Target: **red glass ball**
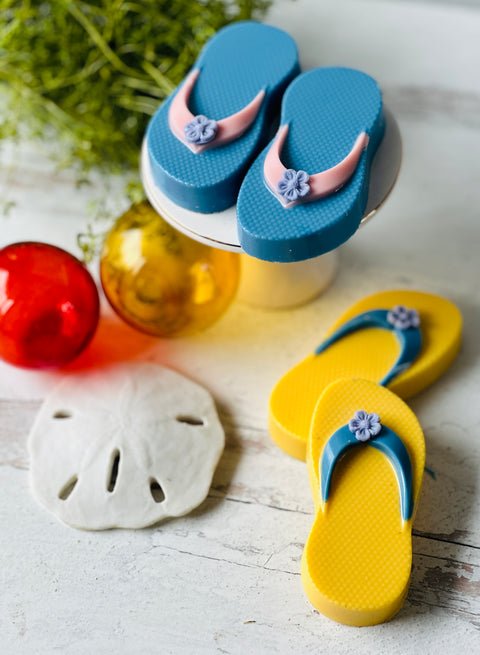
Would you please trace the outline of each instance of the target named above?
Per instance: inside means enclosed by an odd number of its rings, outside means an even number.
[[[94,280],[81,262],[64,250],[48,244],[33,242],[24,242],[10,245],[0,250],[0,357],[6,361],[17,366],[29,368],[54,368],[62,366],[74,359],[86,347],[97,327],[99,315],[99,296]]]

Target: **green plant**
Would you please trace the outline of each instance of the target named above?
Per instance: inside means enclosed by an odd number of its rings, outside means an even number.
[[[0,92],[7,98],[0,124],[0,138],[25,136],[42,138],[50,144],[55,157],[61,165],[78,164],[82,175],[94,166],[110,172],[137,171],[140,144],[149,118],[163,100],[182,79],[207,39],[222,26],[235,20],[261,17],[270,0],[131,0],[84,0],[2,0],[0,7]]]

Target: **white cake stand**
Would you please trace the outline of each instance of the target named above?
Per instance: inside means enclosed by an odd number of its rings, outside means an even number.
[[[143,185],[148,198],[157,212],[175,228],[190,237],[209,246],[239,253],[242,257],[242,272],[238,298],[255,306],[274,309],[287,308],[302,304],[316,297],[331,283],[337,270],[338,254],[337,249],[310,260],[288,263],[273,263],[254,258],[244,253],[238,239],[235,207],[214,214],[204,214],[188,210],[175,204],[158,189],[153,180],[147,149],[144,141],[141,157],[141,172]],[[361,225],[372,217],[383,203],[394,186],[400,168],[402,153],[401,138],[398,126],[391,112],[385,109],[386,125],[384,137],[373,160],[367,205]]]

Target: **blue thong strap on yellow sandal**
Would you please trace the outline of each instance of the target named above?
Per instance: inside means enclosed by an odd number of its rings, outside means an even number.
[[[402,519],[406,521],[411,518],[413,511],[412,488],[412,465],[407,451],[401,439],[391,430],[380,423],[380,417],[375,413],[369,414],[363,410],[358,410],[349,424],[341,427],[335,432],[325,446],[321,462],[321,486],[322,500],[325,504],[329,497],[334,469],[337,463],[348,450],[363,443],[367,443],[381,452],[389,458],[395,471],[400,489]]]
[[[372,310],[361,314],[348,321],[326,339],[322,343],[315,351],[315,355],[322,353],[329,347],[343,337],[357,330],[372,327],[377,327],[394,332],[398,340],[400,347],[398,358],[392,367],[378,383],[385,386],[395,378],[410,367],[420,351],[422,340],[421,332],[419,328],[420,322],[418,312],[413,308],[397,305],[391,310]]]

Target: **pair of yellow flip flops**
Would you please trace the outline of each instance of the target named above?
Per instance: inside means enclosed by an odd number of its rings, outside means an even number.
[[[315,521],[305,546],[302,561],[302,579],[307,595],[314,606],[327,616],[342,623],[359,626],[376,624],[390,619],[400,608],[407,593],[411,568],[411,530],[421,486],[425,460],[425,445],[422,430],[414,414],[398,396],[406,398],[422,390],[443,373],[453,361],[460,347],[462,318],[458,309],[446,299],[420,292],[395,290],[370,296],[355,305],[342,316],[316,351],[286,374],[273,389],[270,402],[270,432],[275,442],[290,455],[306,460],[316,509]]]

